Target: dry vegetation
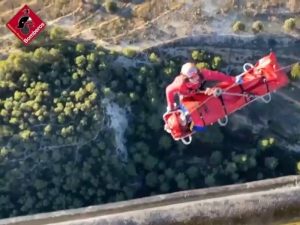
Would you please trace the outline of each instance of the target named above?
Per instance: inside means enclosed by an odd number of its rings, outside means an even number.
[[[282,32],[284,31],[283,26],[284,20],[287,19],[286,12],[287,8],[291,12],[296,12],[300,10],[300,1],[294,0],[266,0],[262,1],[258,0],[217,0],[213,4],[203,0],[199,1],[193,0],[186,1],[178,0],[122,0],[116,1],[117,7],[112,13],[107,8],[108,0],[47,0],[45,1],[33,0],[27,2],[23,0],[4,0],[0,2],[0,19],[0,39],[7,46],[9,37],[13,36],[4,24],[17,12],[21,5],[27,4],[40,15],[50,28],[51,25],[59,25],[70,31],[70,37],[74,38],[78,37],[94,41],[102,40],[111,44],[120,42],[129,43],[142,43],[155,40],[164,41],[173,38],[189,35],[194,35],[195,29],[198,34],[209,32],[219,32],[221,27],[221,33],[232,33],[232,23],[239,20],[245,24],[246,28],[245,33],[252,33],[251,27],[254,22],[258,20],[262,21],[265,33]],[[276,29],[268,29],[268,23],[277,23]],[[281,13],[282,8],[284,13],[277,16],[277,12]],[[231,18],[231,16],[238,14],[237,18]],[[226,25],[222,23],[229,21]],[[296,17],[296,22],[300,19]],[[254,33],[258,33],[255,29]]]

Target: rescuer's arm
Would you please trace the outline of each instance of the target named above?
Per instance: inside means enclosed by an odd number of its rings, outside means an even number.
[[[177,93],[179,89],[175,86],[175,85],[171,84],[166,88],[166,92],[167,106],[167,111],[171,111],[174,110],[175,106],[174,107],[175,100],[175,96]]]
[[[182,86],[182,84],[181,79],[175,78],[175,79],[171,84],[167,86],[166,90],[167,108],[168,111],[171,111],[175,109],[175,97],[177,93],[179,93]]]

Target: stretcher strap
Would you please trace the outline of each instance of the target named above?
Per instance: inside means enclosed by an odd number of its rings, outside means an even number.
[[[199,109],[198,113],[199,112],[201,120],[202,120],[204,126],[206,126],[206,123],[203,116],[203,114]]]
[[[242,85],[240,83],[239,86],[241,90],[242,94],[245,94],[245,91]],[[246,103],[248,102],[247,95],[244,96],[245,100],[245,104]]]
[[[220,95],[219,98],[222,104],[222,106],[224,110],[226,117],[228,115],[226,107],[224,103],[224,100],[222,95]]]
[[[262,76],[263,81],[266,86],[267,92],[267,93],[271,92],[269,90],[269,86],[267,80],[265,76]]]

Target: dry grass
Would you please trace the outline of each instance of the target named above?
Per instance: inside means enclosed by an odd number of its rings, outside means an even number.
[[[6,21],[5,23],[25,4],[26,4],[31,8],[38,14],[42,16],[43,20],[52,20],[58,17],[63,16],[71,12],[77,8],[80,4],[81,0],[50,0],[46,1],[34,0],[29,1],[21,0],[4,0],[0,2],[0,15],[0,21],[2,25],[2,21]],[[49,6],[51,6],[51,10],[49,10]]]
[[[300,221],[298,222],[291,222],[293,223],[281,224],[284,225],[300,225]]]

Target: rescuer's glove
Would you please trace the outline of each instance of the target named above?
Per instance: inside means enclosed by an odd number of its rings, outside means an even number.
[[[243,82],[242,77],[243,76],[239,75],[235,77],[235,83],[238,84],[242,84]]]

